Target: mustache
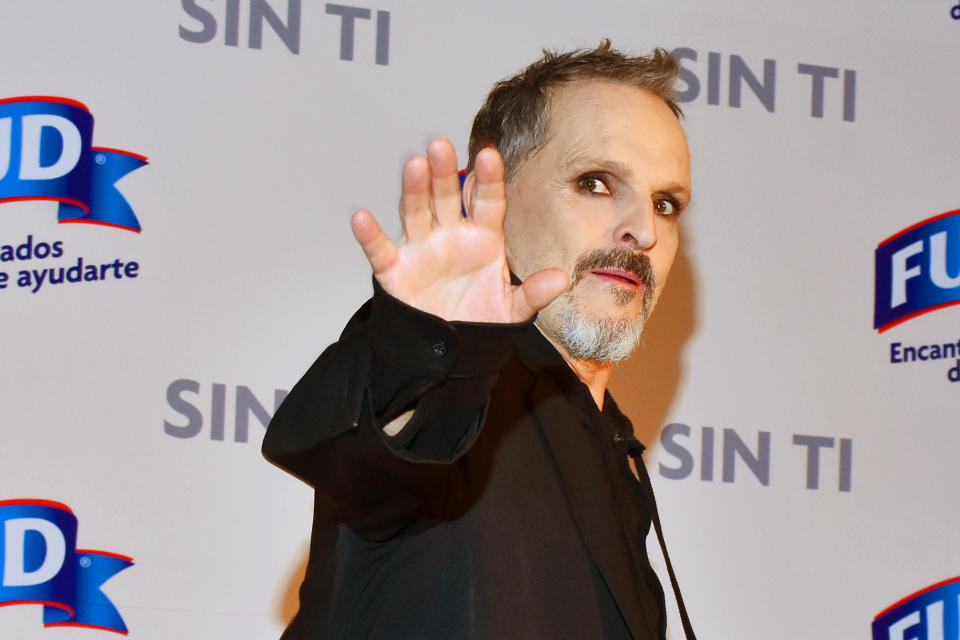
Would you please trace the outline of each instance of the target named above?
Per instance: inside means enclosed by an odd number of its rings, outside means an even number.
[[[637,276],[648,292],[653,292],[655,281],[655,274],[650,260],[645,253],[636,253],[624,248],[613,248],[611,249],[595,249],[582,254],[577,261],[571,279],[571,288],[577,285],[586,273],[599,269],[613,269],[631,272]]]

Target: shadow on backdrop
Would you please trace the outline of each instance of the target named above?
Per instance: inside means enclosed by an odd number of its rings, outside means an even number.
[[[309,543],[305,542],[302,551],[302,556],[300,562],[290,569],[289,579],[286,582],[286,588],[280,598],[279,605],[275,610],[276,619],[282,622],[285,628],[290,623],[296,614],[299,608],[299,589],[305,575],[307,563],[309,558]]]
[[[633,422],[635,435],[647,448],[656,448],[659,443],[658,437],[684,374],[683,351],[696,326],[696,287],[690,262],[681,241],[667,284],[645,329],[642,344],[632,356],[617,367],[611,379],[610,390],[620,408]]]

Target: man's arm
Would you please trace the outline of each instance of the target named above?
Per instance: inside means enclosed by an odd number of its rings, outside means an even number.
[[[499,370],[530,323],[505,324],[448,322],[415,309],[387,295],[376,282],[374,298],[352,318],[338,343],[329,347],[294,387],[271,421],[263,445],[264,456],[313,486],[331,521],[345,522],[370,539],[385,539],[414,519],[436,520],[448,498],[459,490],[461,469],[455,461],[468,450],[479,434],[492,387]],[[404,412],[412,417],[396,435],[383,428]]]
[[[428,148],[427,157],[414,157],[404,167],[401,213],[405,239],[394,245],[367,210],[354,213],[352,228],[374,271],[375,291],[373,302],[353,319],[338,343],[327,350],[295,387],[271,423],[263,448],[266,456],[310,483],[337,507],[339,518],[361,529],[387,531],[443,491],[455,490],[456,470],[452,463],[469,447],[479,432],[489,392],[498,372],[534,313],[554,299],[567,285],[566,273],[554,268],[530,275],[522,285],[512,285],[505,257],[503,226],[506,205],[503,164],[494,148],[480,151],[463,197],[469,215],[462,217],[456,158],[450,142],[436,139]]]

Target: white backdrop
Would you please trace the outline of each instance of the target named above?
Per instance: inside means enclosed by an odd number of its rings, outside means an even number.
[[[120,0],[5,0],[0,8],[0,99],[52,95],[82,102],[95,117],[92,145],[144,155],[149,161],[116,184],[143,227],[140,233],[105,225],[59,224],[55,201],[0,201],[0,259],[8,279],[0,292],[0,426],[0,519],[7,501],[43,499],[70,506],[78,521],[76,545],[134,559],[102,588],[135,638],[275,638],[293,613],[309,537],[312,492],[259,457],[264,418],[370,292],[368,268],[348,229],[349,213],[367,206],[396,234],[400,167],[435,135],[448,135],[463,155],[472,117],[492,83],[536,58],[540,47],[594,46],[603,36],[627,50],[682,49],[695,196],[683,223],[684,245],[641,352],[619,369],[613,389],[644,441],[671,552],[699,638],[709,639],[870,638],[873,617],[904,596],[960,574],[960,519],[951,476],[959,446],[960,384],[947,378],[957,359],[891,363],[891,343],[916,346],[960,341],[960,306],[945,306],[879,333],[873,326],[876,249],[889,235],[960,206],[957,54],[960,50],[960,20],[951,18],[951,1],[661,2],[448,3],[437,0],[340,5],[308,0],[173,0],[131,3]],[[0,587],[0,636],[19,639],[112,637],[108,630],[45,627],[41,605],[18,604],[9,582]],[[138,262],[137,276],[18,287],[19,272],[73,266],[81,256],[86,264]],[[60,257],[16,259],[16,248],[28,240],[62,246]],[[0,198],[14,198],[21,151],[14,143]],[[960,224],[947,237],[947,274],[960,273]],[[958,640],[957,622],[947,622],[947,639]],[[3,560],[11,567],[12,533]]]

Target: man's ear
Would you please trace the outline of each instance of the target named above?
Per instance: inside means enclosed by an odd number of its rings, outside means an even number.
[[[470,212],[472,209],[472,203],[475,196],[476,184],[476,177],[474,171],[470,171],[465,177],[461,192],[462,202],[465,214],[469,217]]]

